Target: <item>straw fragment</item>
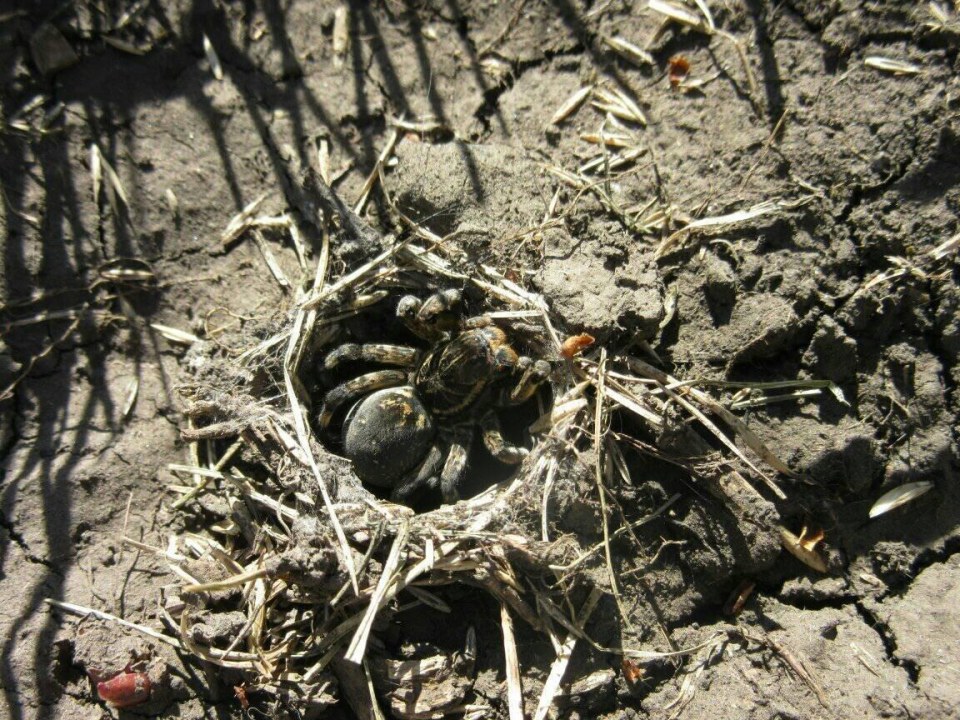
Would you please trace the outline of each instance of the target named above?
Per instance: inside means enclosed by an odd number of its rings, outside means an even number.
[[[139,377],[135,377],[128,383],[126,393],[126,398],[122,407],[121,416],[125,419],[129,418],[137,398],[140,385]]]
[[[356,664],[362,661],[365,651],[367,642],[377,613],[388,600],[387,591],[396,578],[401,563],[401,554],[406,548],[409,531],[409,526],[405,521],[400,527],[383,568],[380,578],[364,615],[345,654],[345,659]]]
[[[551,118],[550,123],[554,125],[558,125],[562,123],[578,110],[593,89],[593,85],[588,85],[580,88],[564,101]]]
[[[545,720],[553,702],[560,692],[560,685],[568,666],[578,639],[576,635],[570,633],[560,647],[543,687],[539,701],[532,720]],[[603,594],[598,588],[594,588],[581,608],[576,621],[577,627],[582,631],[598,604]]]
[[[681,24],[704,33],[711,34],[715,29],[710,11],[701,5],[701,1],[696,2],[706,17],[701,17],[679,4],[665,0],[649,0],[648,8],[664,15],[668,18]]]
[[[151,323],[150,327],[158,332],[165,338],[171,342],[178,344],[189,345],[196,343],[201,342],[200,338],[192,333],[169,326],[158,323]]]
[[[907,483],[897,487],[881,496],[871,508],[869,512],[869,518],[875,518],[905,504],[909,503],[930,491],[934,486],[933,482],[925,481]]]
[[[340,4],[334,12],[334,20],[332,36],[332,48],[334,56],[334,62],[337,67],[342,66],[347,51],[349,40],[350,8],[345,4]]]
[[[620,56],[636,65],[640,67],[646,67],[655,65],[655,61],[652,55],[648,52],[620,36],[604,37],[603,41]]]
[[[890,58],[879,56],[868,56],[864,61],[864,65],[871,68],[897,75],[916,75],[922,72],[922,68],[914,64]]]
[[[275,256],[269,247],[262,233],[258,230],[253,230],[252,236],[271,274],[278,283],[285,291],[291,289],[291,284],[279,264]]]
[[[253,223],[253,218],[267,196],[266,192],[249,203],[236,215],[232,218],[223,232],[220,237],[221,245],[225,247],[238,239]]]
[[[56,600],[45,597],[44,602],[50,606],[71,614],[83,617],[91,617],[113,623],[133,630],[178,649],[182,647],[180,642],[175,638],[148,627],[125,620],[105,611],[101,611],[75,604]]]
[[[513,627],[513,622],[506,604],[500,604],[501,627],[503,638],[507,687],[507,703],[510,720],[524,720],[522,687],[517,648]]]
[[[204,52],[212,72],[216,80],[221,81],[224,75],[221,63],[217,54],[208,36],[204,33],[202,39]]]

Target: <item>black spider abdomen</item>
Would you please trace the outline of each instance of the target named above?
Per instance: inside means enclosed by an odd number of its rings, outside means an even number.
[[[379,487],[392,487],[426,457],[436,434],[436,429],[431,416],[411,387],[382,389],[371,394],[357,404],[348,415],[343,427],[343,444],[345,453],[353,462],[355,473],[363,481]]]

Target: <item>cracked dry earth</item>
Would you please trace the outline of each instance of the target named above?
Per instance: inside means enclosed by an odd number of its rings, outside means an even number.
[[[618,659],[581,648],[570,670],[600,677],[597,691],[560,698],[559,717],[946,718],[960,715],[960,489],[957,452],[960,298],[953,256],[926,263],[930,251],[959,232],[958,25],[949,8],[897,2],[708,1],[718,33],[673,22],[644,3],[565,0],[377,2],[353,4],[346,12],[325,1],[20,2],[0,8],[3,308],[0,329],[0,492],[0,717],[86,719],[115,713],[97,702],[86,674],[76,619],[48,611],[45,598],[74,602],[157,627],[159,587],[178,582],[160,559],[120,546],[122,533],[163,548],[169,535],[191,529],[169,507],[167,464],[186,460],[178,435],[183,349],[153,327],[166,324],[221,343],[228,354],[244,325],[271,319],[293,299],[270,275],[254,243],[223,248],[219,235],[234,213],[266,192],[265,213],[301,212],[311,204],[295,178],[326,146],[338,193],[353,202],[400,118],[442,127],[427,133],[403,130],[384,176],[385,189],[407,213],[469,254],[544,295],[569,332],[589,331],[612,352],[645,338],[675,377],[734,381],[828,379],[843,391],[737,411],[799,475],[778,478],[788,500],[757,499],[747,520],[774,516],[795,533],[804,525],[823,528],[830,572],[816,574],[785,553],[768,525],[745,523],[692,482],[638,457],[629,458],[635,502],[652,506],[679,491],[678,504],[634,543],[613,546],[629,617],[619,627],[606,600],[588,630],[603,645],[622,640],[657,651],[696,644],[718,631],[769,642],[728,644],[725,655],[655,666],[638,682],[628,682]],[[622,90],[639,103],[649,125],[605,126],[642,150],[630,165],[593,173],[602,193],[570,190],[548,166],[574,172],[599,152],[580,135],[597,132],[604,115],[588,102],[558,126],[549,119],[572,94],[585,85]],[[217,674],[169,655],[177,690],[163,704],[120,712],[186,718],[243,716],[239,702]],[[478,610],[480,693],[506,718],[503,659],[497,627]],[[553,647],[519,628],[529,713],[554,656]],[[775,211],[739,224],[689,232],[658,257],[660,241],[690,220],[734,212],[777,201]],[[869,520],[871,504],[894,486],[923,480],[934,488],[916,501]],[[92,143],[118,175],[126,198],[105,186],[93,197]],[[737,619],[722,615],[725,598],[746,577],[758,585]],[[672,87],[668,70],[675,55],[689,61],[688,92]],[[615,53],[607,41],[617,36],[649,51],[649,63]],[[389,229],[392,217],[378,189],[367,213],[372,225]],[[300,276],[292,247],[268,241],[289,278]],[[893,73],[864,62],[874,55],[910,64],[910,72]],[[203,48],[206,34],[223,67],[218,81]],[[571,510],[566,531],[597,533]],[[896,257],[919,270],[868,282],[899,267]],[[109,271],[117,268],[150,270],[152,281]]]

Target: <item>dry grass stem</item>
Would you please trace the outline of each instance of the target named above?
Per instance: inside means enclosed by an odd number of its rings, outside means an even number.
[[[101,187],[105,187],[102,180],[106,179],[107,199],[115,215],[120,216],[121,203],[124,207],[129,207],[129,200],[118,175],[112,166],[104,157],[97,143],[91,143],[90,155],[91,175],[93,186],[94,200],[99,208]]]
[[[766,201],[753,206],[747,210],[739,211],[720,216],[707,217],[692,221],[663,240],[656,252],[655,257],[660,258],[675,250],[680,240],[695,230],[709,229],[722,227],[727,228],[737,226],[762,216],[770,214],[779,210],[781,206],[777,201]]]
[[[533,716],[534,720],[545,720],[553,702],[559,693],[561,683],[568,666],[577,642],[577,636],[569,633],[565,640],[557,647],[557,656],[552,665],[543,687],[537,707]],[[594,588],[581,608],[577,618],[576,625],[582,632],[603,594],[598,589]]]
[[[232,218],[223,232],[220,237],[221,245],[225,247],[229,245],[241,237],[246,231],[250,227],[254,224],[254,217],[268,194],[264,193],[252,201],[247,205],[236,215]]]
[[[507,691],[507,703],[510,720],[524,720],[523,699],[521,674],[515,637],[513,627],[513,622],[508,608],[505,604],[501,604],[500,611],[506,671]]]
[[[271,274],[281,287],[286,290],[291,289],[291,284],[284,273],[272,251],[269,247],[266,240],[263,235],[259,230],[254,230],[252,234],[254,241],[258,248]]]
[[[687,458],[672,458],[649,440],[631,439],[609,428],[614,414],[658,437],[680,408],[697,434],[713,433],[724,445],[718,464],[738,460],[762,477],[733,440],[738,439],[775,469],[790,472],[729,409],[701,389],[628,355],[617,355],[560,324],[544,297],[524,286],[524,280],[487,265],[467,266],[453,234],[441,237],[402,214],[385,193],[392,218],[406,233],[400,240],[379,237],[324,184],[316,189],[323,215],[318,226],[323,241],[312,277],[300,277],[290,310],[267,338],[257,335],[250,348],[234,354],[222,383],[198,382],[183,389],[186,404],[181,435],[189,443],[183,463],[170,464],[172,507],[204,520],[202,534],[180,533],[163,548],[126,538],[123,543],[167,563],[181,584],[168,590],[160,614],[176,638],[163,639],[204,661],[243,671],[249,686],[298,707],[314,692],[334,703],[335,674],[351,665],[356,682],[351,698],[385,692],[377,626],[402,620],[405,608],[451,615],[459,611],[447,586],[464,585],[490,596],[500,608],[510,717],[523,718],[522,669],[517,658],[518,619],[551,641],[556,653],[532,717],[543,720],[563,693],[602,687],[611,680],[606,672],[570,680],[571,656],[578,645],[644,662],[683,657],[717,644],[719,635],[696,647],[660,652],[640,647],[606,647],[589,638],[585,624],[605,593],[613,594],[622,626],[631,621],[613,543],[632,543],[646,557],[640,527],[664,515],[678,501],[678,494],[638,519],[623,502],[618,490],[641,481],[626,447],[696,472]],[[351,317],[378,319],[398,292],[426,292],[445,287],[460,287],[499,326],[531,329],[531,350],[552,362],[551,393],[539,398],[529,455],[505,479],[469,499],[422,513],[374,497],[321,446],[313,425],[318,410],[316,364],[331,347],[350,339]],[[643,154],[629,132],[606,123],[584,140],[605,153],[578,172],[548,169],[580,193],[608,194],[614,168]],[[262,195],[233,217],[219,239],[225,246],[249,235],[268,258],[267,242],[290,236],[302,271],[306,266],[306,245],[288,214],[260,215]],[[584,473],[602,541],[571,535],[554,509],[569,501],[574,471]],[[641,108],[620,91],[585,86],[565,112],[590,98],[637,118]],[[431,132],[441,128],[399,120],[361,194],[356,211],[361,211],[400,132]],[[240,615],[236,628],[222,641],[203,640],[195,625],[223,610]],[[345,237],[372,239],[369,260],[348,264],[333,243],[338,228]],[[521,230],[510,239],[519,243],[568,218],[558,190],[542,223]],[[752,385],[734,400],[736,408],[776,400],[777,387]],[[156,282],[148,269],[127,265],[109,270],[113,279]],[[685,232],[750,220],[748,213],[691,221]],[[165,326],[153,327],[173,342],[194,345],[199,337]],[[329,146],[321,140],[319,183],[329,181]],[[466,706],[462,696],[450,705],[478,718],[486,706]],[[782,389],[794,398],[821,387],[796,385]],[[653,216],[653,205],[632,209],[642,219]],[[661,228],[677,216],[659,209]],[[725,466],[728,482],[747,481]],[[395,682],[413,682],[412,676],[395,675]],[[596,168],[603,178],[583,177]],[[279,267],[270,269],[282,284]],[[557,579],[546,588],[543,576]]]
[[[782,461],[738,418],[704,392],[691,387],[686,387],[680,381],[636,358],[628,357],[627,361],[631,369],[660,382],[665,393],[696,417],[712,434],[742,461],[780,498],[785,498],[783,493],[766,474],[759,470],[729,438],[698,408],[691,403],[688,397],[705,407],[710,412],[720,417],[722,421],[732,426],[748,446],[773,468],[792,477],[796,474]]]
[[[409,533],[409,527],[406,523],[402,523],[390,551],[376,588],[371,598],[365,614],[356,631],[347,649],[345,657],[348,661],[359,664],[362,660],[373,623],[377,613],[388,599],[387,592],[398,575],[401,562],[401,553],[405,550]]]
[[[361,190],[360,196],[353,210],[358,215],[362,214],[369,199],[370,194],[378,180],[384,163],[392,153],[400,136],[400,128],[396,125],[391,132],[384,147],[378,157],[373,169],[367,177]]]
[[[912,261],[898,256],[887,256],[888,260],[895,268],[882,272],[864,284],[858,292],[863,292],[875,286],[903,277],[914,277],[922,281],[937,280],[946,280],[949,276],[949,268],[945,269],[941,272],[935,272],[932,266],[946,259],[956,256],[960,243],[960,232]]]
[[[342,66],[349,46],[350,18],[350,8],[345,4],[339,4],[334,13],[334,20],[332,36],[332,48],[334,56],[334,61],[337,66]]]
[[[43,601],[48,605],[70,614],[82,617],[91,617],[113,623],[133,630],[178,649],[182,648],[181,643],[175,638],[143,625],[130,622],[110,613],[71,603],[47,598]]]

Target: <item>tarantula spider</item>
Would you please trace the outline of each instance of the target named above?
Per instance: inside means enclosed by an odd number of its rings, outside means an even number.
[[[425,487],[440,488],[444,503],[452,504],[459,499],[459,486],[464,478],[475,429],[480,427],[484,444],[492,456],[504,464],[519,464],[529,451],[504,439],[497,410],[523,404],[532,397],[551,372],[550,363],[521,355],[511,346],[508,334],[485,315],[458,322],[453,309],[461,303],[460,291],[445,290],[422,300],[410,294],[400,299],[396,316],[416,335],[433,344],[427,351],[400,345],[347,343],[335,348],[324,357],[323,367],[331,371],[343,363],[359,361],[397,367],[369,372],[339,384],[325,394],[318,418],[318,427],[327,432],[338,409],[349,407],[342,429],[342,449],[360,479],[370,485],[391,489],[391,499],[407,503],[414,492]]]

